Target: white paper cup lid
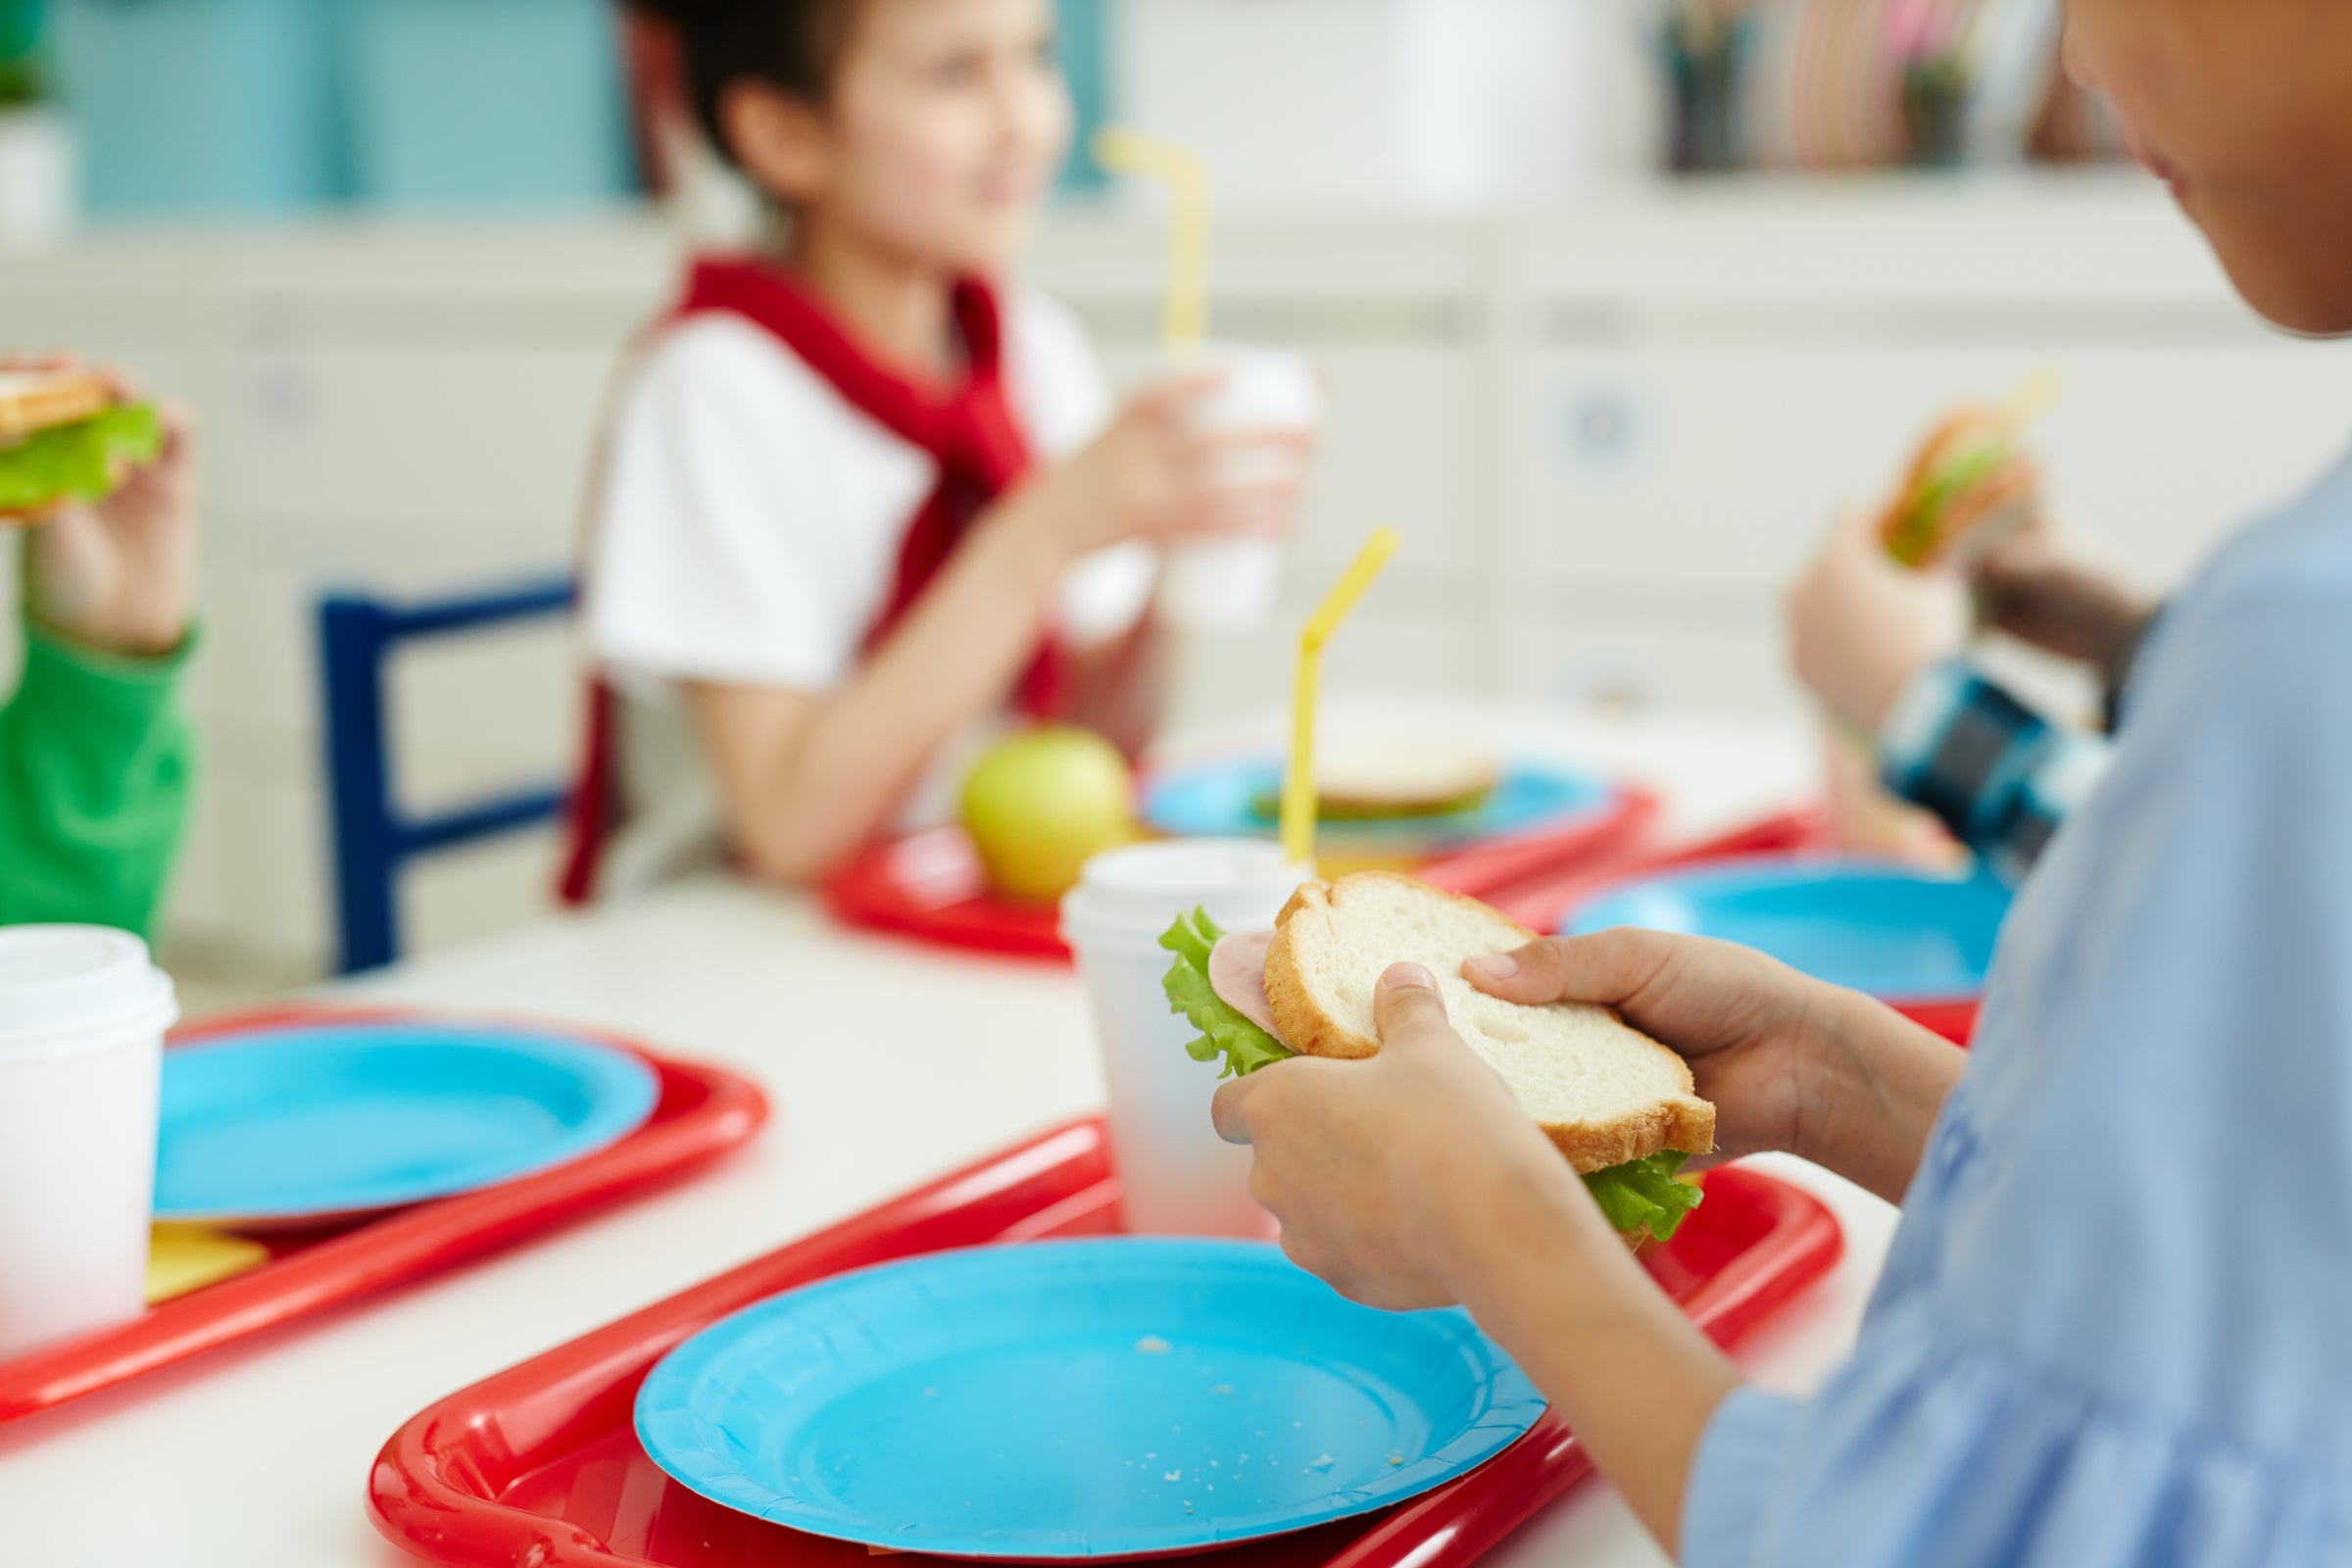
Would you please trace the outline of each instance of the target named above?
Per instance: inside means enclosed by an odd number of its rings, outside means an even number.
[[[1178,915],[1200,906],[1223,924],[1241,921],[1269,922],[1292,893],[1314,873],[1290,861],[1277,843],[1248,839],[1179,839],[1127,846],[1096,857],[1086,863],[1080,883],[1064,899],[1061,909],[1063,933],[1073,944],[1101,938],[1156,941]]]
[[[171,980],[150,961],[147,946],[135,935],[112,928],[79,925],[30,925],[0,928],[0,1054],[29,1048],[69,1046],[77,1038],[136,1026],[168,1027],[177,1013]]]

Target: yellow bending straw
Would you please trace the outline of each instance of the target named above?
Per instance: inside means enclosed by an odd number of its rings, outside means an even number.
[[[1169,257],[1163,323],[1164,344],[1170,360],[1180,360],[1203,344],[1206,334],[1210,184],[1205,166],[1182,146],[1115,125],[1105,125],[1093,137],[1092,150],[1098,163],[1112,173],[1155,179],[1166,188],[1170,202]]]
[[[1313,767],[1321,653],[1328,640],[1399,547],[1399,537],[1393,528],[1383,527],[1375,531],[1306,623],[1300,635],[1295,678],[1293,727],[1290,763],[1283,794],[1281,818],[1282,842],[1291,862],[1303,866],[1312,862],[1317,815],[1317,795]]]

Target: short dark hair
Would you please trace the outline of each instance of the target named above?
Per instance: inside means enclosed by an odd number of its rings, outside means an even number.
[[[754,80],[792,96],[821,105],[829,94],[858,0],[635,0],[642,10],[670,24],[679,37],[687,94],[701,126],[715,150],[735,163],[720,112],[728,89],[740,80]]]

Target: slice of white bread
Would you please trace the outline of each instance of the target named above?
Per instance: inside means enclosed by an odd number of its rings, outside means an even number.
[[[1379,1052],[1372,1002],[1379,977],[1396,961],[1418,961],[1435,976],[1452,1024],[1473,1051],[1501,1076],[1523,1106],[1581,1174],[1671,1150],[1702,1154],[1713,1150],[1714,1106],[1695,1096],[1690,1068],[1678,1054],[1627,1025],[1609,1008],[1571,1004],[1527,1006],[1489,997],[1460,977],[1469,957],[1517,949],[1535,935],[1491,907],[1391,872],[1372,871],[1302,886],[1283,909],[1266,956],[1266,990],[1285,1046],[1305,1054],[1361,1059]]]
[[[99,376],[85,371],[0,371],[0,440],[13,440],[46,428],[87,418],[107,409],[114,401],[113,389]]]

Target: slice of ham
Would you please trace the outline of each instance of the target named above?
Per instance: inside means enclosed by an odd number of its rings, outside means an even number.
[[[1224,934],[1211,950],[1207,976],[1217,997],[1279,1041],[1280,1037],[1265,989],[1265,961],[1273,932],[1244,932]]]

